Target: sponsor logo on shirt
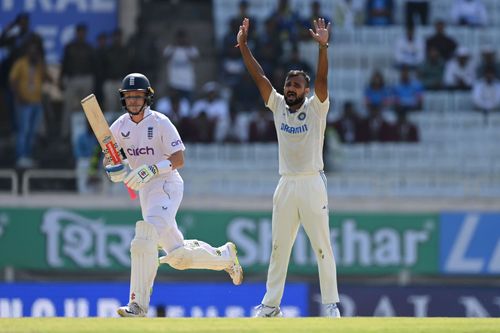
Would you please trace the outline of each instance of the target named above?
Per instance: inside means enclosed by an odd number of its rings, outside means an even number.
[[[182,144],[182,142],[180,139],[172,142],[171,141],[171,146],[174,147]]]
[[[151,155],[154,155],[154,149],[151,147],[147,146],[145,147],[138,147],[136,148],[132,147],[127,149],[127,154],[131,156]]]
[[[129,138],[130,134],[130,131],[129,131],[126,133],[121,132],[122,137],[125,138]]]
[[[306,118],[306,113],[302,112],[300,114],[299,112],[298,119],[302,121]]]
[[[307,124],[295,127],[287,125],[288,124],[281,123],[281,125],[280,130],[286,132],[290,134],[299,134],[307,132],[308,130]]]
[[[148,139],[151,139],[149,140],[153,139],[153,127],[148,127],[148,130],[147,135]]]

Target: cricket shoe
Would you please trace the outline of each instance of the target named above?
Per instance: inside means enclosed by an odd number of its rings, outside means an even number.
[[[122,317],[144,317],[146,316],[146,312],[135,302],[131,302],[129,305],[120,307],[117,311],[118,314]]]
[[[254,317],[283,317],[283,314],[279,306],[273,307],[268,306],[263,304],[261,304],[255,308],[256,310]]]
[[[341,318],[340,312],[338,307],[336,303],[330,303],[325,306],[325,317],[336,318]]]
[[[225,270],[230,276],[234,285],[240,285],[243,281],[243,270],[241,266],[237,257],[237,250],[235,244],[231,242],[227,242],[226,245],[229,251],[230,257],[232,260],[232,264],[227,268]]]

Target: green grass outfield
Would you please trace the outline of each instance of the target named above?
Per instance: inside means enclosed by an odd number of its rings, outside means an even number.
[[[324,318],[168,318],[12,318],[6,318],[0,319],[0,333],[19,333],[23,332],[38,333],[46,332],[56,333],[98,332],[115,333],[138,332],[167,332],[171,333],[184,332],[228,332],[232,333],[249,332],[291,333],[304,332],[330,332],[351,333],[358,332],[366,333],[375,332],[398,333],[406,332],[413,333],[419,332],[426,333],[449,333],[500,332],[500,318],[381,318],[356,317],[336,319]]]

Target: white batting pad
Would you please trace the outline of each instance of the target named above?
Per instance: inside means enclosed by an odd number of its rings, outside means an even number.
[[[136,223],[135,236],[131,243],[131,273],[130,296],[130,302],[136,302],[146,313],[148,310],[153,282],[157,273],[158,265],[158,235],[153,225],[144,221],[139,221]]]
[[[222,246],[219,248],[214,248],[205,242],[197,240],[184,240],[184,247],[179,247],[160,259],[160,263],[166,263],[178,270],[193,269],[199,269],[222,270],[228,268],[234,263],[230,256],[229,251],[226,245]]]

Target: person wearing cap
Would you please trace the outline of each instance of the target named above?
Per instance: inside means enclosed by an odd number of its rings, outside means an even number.
[[[444,84],[447,89],[466,90],[470,90],[476,78],[475,66],[471,59],[469,50],[465,47],[459,47],[454,58],[447,62],[445,69],[444,78]]]
[[[496,53],[495,48],[491,45],[486,45],[481,48],[481,60],[478,66],[477,73],[478,78],[485,76],[486,69],[492,69],[494,76],[498,79],[500,79],[500,62],[496,58]]]
[[[472,99],[475,109],[482,112],[486,115],[493,111],[500,111],[500,81],[495,76],[495,69],[492,67],[486,67],[485,69],[484,76],[475,82],[473,86],[472,93]]]
[[[207,119],[214,129],[213,138],[216,142],[222,142],[226,136],[230,122],[229,113],[229,106],[228,101],[221,97],[219,92],[221,88],[219,84],[213,80],[204,84],[202,88],[203,97],[194,102],[191,112],[191,115],[195,121],[203,119]]]

